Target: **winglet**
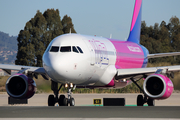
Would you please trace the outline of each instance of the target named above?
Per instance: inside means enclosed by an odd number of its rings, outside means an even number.
[[[128,38],[127,41],[132,41],[130,42],[138,43],[138,45],[140,41],[140,37],[141,25],[141,16],[142,4],[142,0],[136,0],[135,3],[133,15],[131,26],[130,33]]]

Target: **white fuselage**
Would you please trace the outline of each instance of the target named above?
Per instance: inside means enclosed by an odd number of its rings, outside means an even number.
[[[52,80],[57,82],[66,84],[67,83],[71,83],[82,86],[87,86],[91,85],[96,86],[104,86],[109,84],[117,72],[115,67],[116,57],[116,50],[113,45],[108,39],[99,37],[91,36],[87,36],[75,34],[66,34],[55,38],[56,39],[52,40],[48,47],[43,56],[43,66],[47,73],[51,78]],[[82,51],[81,51],[77,48],[79,47]]]

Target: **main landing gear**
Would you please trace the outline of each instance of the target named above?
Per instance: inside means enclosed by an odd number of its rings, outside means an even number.
[[[137,98],[137,106],[143,106],[145,102],[146,104],[147,102],[148,106],[155,106],[155,102],[154,99],[148,98],[147,97],[145,94],[143,98],[143,95],[138,95]]]
[[[149,106],[155,106],[155,102],[154,99],[148,98],[144,92],[144,90],[138,85],[136,81],[135,82],[133,78],[131,78],[131,80],[140,90],[144,95],[144,96],[140,94],[140,95],[137,96],[137,106],[143,106],[146,102],[148,105]]]
[[[73,88],[73,84],[65,84],[65,87],[68,88],[68,98],[65,97],[65,95],[60,95],[58,99],[59,92],[63,85],[62,83],[58,89],[58,83],[53,81],[51,81],[51,89],[53,90],[54,94],[55,95],[50,94],[52,95],[49,95],[48,100],[48,106],[54,106],[57,102],[59,105],[60,106],[68,106],[68,104],[71,106],[75,106],[75,101],[73,97],[71,95],[71,89]]]

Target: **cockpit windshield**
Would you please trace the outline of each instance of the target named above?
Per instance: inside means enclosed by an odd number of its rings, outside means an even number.
[[[80,53],[83,53],[82,49],[78,46],[77,47]]]
[[[58,52],[59,50],[59,46],[52,46],[50,50],[50,52]]]
[[[56,46],[52,46],[47,49],[50,49],[50,52],[60,52],[58,51],[63,52],[72,52],[70,51],[77,53],[83,53],[82,49],[78,46],[60,46],[62,47]],[[59,49],[60,49],[60,50],[59,51]]]
[[[73,52],[79,53],[76,47],[74,45],[73,48]]]
[[[61,46],[60,51],[61,52],[71,52],[71,46]]]

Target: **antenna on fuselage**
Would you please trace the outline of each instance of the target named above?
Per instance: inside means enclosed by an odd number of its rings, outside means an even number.
[[[71,27],[70,30],[69,34],[71,34]]]
[[[112,34],[110,34],[110,40],[112,38]]]

